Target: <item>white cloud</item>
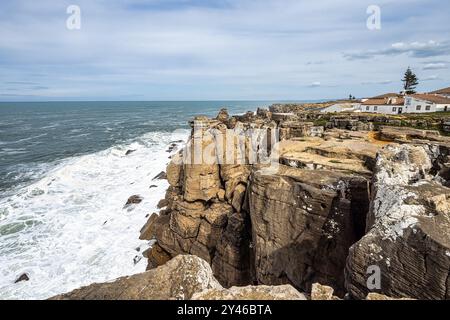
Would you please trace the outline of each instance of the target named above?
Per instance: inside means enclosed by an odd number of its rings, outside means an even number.
[[[450,54],[450,41],[438,42],[431,40],[425,42],[419,42],[417,41],[409,43],[401,42],[394,43],[389,47],[385,49],[373,50],[366,50],[358,52],[346,53],[345,52],[344,57],[350,60],[363,59],[368,59],[373,58],[379,56],[391,56],[405,54],[415,58],[424,58],[438,56],[444,56]]]
[[[423,70],[431,70],[448,69],[447,64],[443,63],[427,63],[423,68]]]
[[[428,75],[430,76],[426,76],[418,80],[421,81],[433,81],[440,80],[439,76],[435,75]]]
[[[394,82],[391,80],[383,80],[379,81],[365,81],[361,82],[361,84],[366,85],[380,84],[381,85],[391,84]]]
[[[437,54],[445,50],[450,32],[446,14],[450,9],[450,4],[432,0],[381,0],[382,16],[388,20],[390,13],[396,17],[383,22],[383,30],[371,33],[365,26],[367,5],[349,0],[336,1],[332,0],[313,1],[283,0],[237,1],[213,0],[209,1],[165,0],[76,1],[81,9],[81,31],[68,31],[65,26],[66,8],[73,1],[66,0],[58,1],[0,0],[0,78],[17,83],[13,85],[0,84],[0,92],[5,94],[7,88],[13,86],[14,92],[31,90],[20,83],[26,81],[36,83],[34,95],[59,95],[63,98],[70,94],[80,98],[105,97],[112,99],[116,96],[137,95],[150,99],[314,99],[346,97],[350,91],[357,96],[371,95],[374,87],[389,84],[387,80],[375,81],[371,79],[400,79],[408,64],[415,69],[427,51]],[[344,60],[341,52],[349,52],[356,55]],[[450,76],[443,75],[442,86],[447,86]],[[375,61],[354,58],[359,56],[364,58],[376,57]],[[315,86],[328,90],[311,90]],[[422,42],[410,40],[419,36]],[[426,39],[440,39],[431,42]]]

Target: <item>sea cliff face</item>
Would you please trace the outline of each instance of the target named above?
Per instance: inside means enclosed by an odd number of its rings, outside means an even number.
[[[156,241],[144,254],[148,259],[148,270],[140,280],[119,279],[118,289],[131,282],[137,287],[148,278],[168,273],[173,264],[180,263],[175,269],[185,270],[188,257],[195,256],[193,270],[198,270],[195,265],[207,270],[209,281],[194,293],[190,291],[181,298],[207,299],[230,298],[331,299],[347,298],[376,300],[397,298],[450,299],[450,138],[442,136],[436,131],[393,126],[388,116],[380,127],[380,119],[361,116],[356,119],[331,118],[324,127],[316,125],[322,114],[281,114],[259,109],[254,113],[231,117],[222,109],[216,118],[196,117],[192,123],[192,133],[184,149],[172,157],[165,173],[170,186],[160,203],[161,211],[152,215],[141,231],[141,239]],[[74,295],[65,295],[58,298],[90,298],[89,287]],[[184,282],[177,276],[165,275],[167,281],[175,286]],[[169,292],[155,298],[180,298]],[[105,289],[100,286],[93,289],[97,294]],[[201,161],[192,161],[200,153]],[[151,292],[143,298],[152,298]],[[108,298],[124,297],[113,295]]]
[[[279,130],[280,141],[277,146],[277,168],[264,164],[224,164],[219,161],[211,164],[188,164],[181,162],[182,152],[167,167],[167,177],[171,185],[166,195],[167,206],[143,229],[144,239],[156,239],[156,245],[148,252],[150,269],[158,264],[158,260],[164,261],[180,254],[193,254],[207,261],[211,266],[215,277],[225,287],[254,284],[265,285],[291,284],[300,291],[310,293],[315,282],[332,287],[337,295],[343,297],[346,293],[355,298],[365,298],[371,291],[401,297],[448,299],[450,251],[449,220],[450,216],[449,161],[450,139],[440,136],[438,132],[396,127],[380,127],[378,132],[362,131],[373,125],[357,125],[350,130],[340,129],[342,122],[327,123],[328,129],[316,128],[313,122],[293,116],[274,114],[264,110],[238,117],[229,117],[223,109],[215,119],[196,118],[203,122],[202,150],[208,149],[216,159],[220,148],[217,140],[223,138],[213,133],[218,127],[222,132],[240,127],[242,139],[230,148],[248,145],[252,129]],[[367,289],[368,268],[374,265],[381,269],[381,289]],[[194,129],[187,148],[200,136]]]

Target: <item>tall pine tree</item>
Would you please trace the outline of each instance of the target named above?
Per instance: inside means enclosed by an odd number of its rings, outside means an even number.
[[[416,93],[415,89],[419,82],[417,77],[412,71],[410,67],[408,67],[404,75],[404,78],[402,79],[403,85],[404,90],[406,94],[412,94]]]

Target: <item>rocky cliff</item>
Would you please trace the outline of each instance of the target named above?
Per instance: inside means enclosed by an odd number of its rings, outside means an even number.
[[[180,254],[196,255],[209,263],[216,278],[225,287],[249,285],[291,285],[302,292],[311,292],[313,283],[319,282],[333,288],[336,295],[363,299],[372,291],[393,296],[432,299],[449,299],[450,242],[449,139],[436,132],[396,127],[380,127],[379,132],[361,131],[373,127],[361,126],[356,130],[336,129],[339,125],[319,128],[295,115],[280,115],[259,109],[256,114],[250,113],[232,118],[223,109],[216,118],[197,117],[192,124],[193,130],[185,149],[173,158],[167,168],[167,178],[170,184],[161,212],[152,216],[142,231],[142,239],[153,239],[157,242],[146,254],[149,258],[149,270]],[[374,264],[381,269],[381,289],[367,289],[368,268]],[[194,163],[186,161],[196,150],[213,161]],[[269,151],[260,150],[259,142],[268,143]],[[229,155],[235,162],[223,161]]]
[[[433,144],[413,145],[404,144],[399,146],[388,146],[379,153],[377,160],[373,182],[374,186],[370,210],[367,220],[367,233],[363,238],[351,247],[346,269],[347,290],[356,298],[366,297],[369,291],[366,281],[366,271],[369,266],[377,266],[381,273],[381,292],[393,296],[426,299],[450,299],[450,276],[450,194],[448,174],[449,168],[449,145],[437,145]]]
[[[322,300],[357,299],[380,300],[405,299],[450,299],[450,138],[443,136],[437,131],[393,126],[395,119],[367,115],[337,116],[323,118],[322,114],[304,112],[291,114],[279,113],[283,108],[275,108],[230,117],[224,108],[215,118],[197,117],[191,122],[192,133],[183,150],[172,156],[166,171],[159,176],[168,180],[170,186],[158,206],[160,211],[151,215],[142,229],[140,238],[153,245],[143,253],[148,260],[148,272],[101,284],[94,284],[54,298],[59,299],[271,299]],[[321,126],[318,121],[327,120]]]

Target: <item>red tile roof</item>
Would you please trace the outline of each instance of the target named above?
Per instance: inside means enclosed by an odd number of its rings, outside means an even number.
[[[450,98],[447,98],[439,95],[431,94],[412,94],[411,97],[422,100],[427,101],[438,104],[450,104]]]
[[[404,98],[401,98],[397,97],[395,103],[393,103],[391,99],[387,98],[372,98],[367,100],[362,103],[362,105],[404,105]]]

